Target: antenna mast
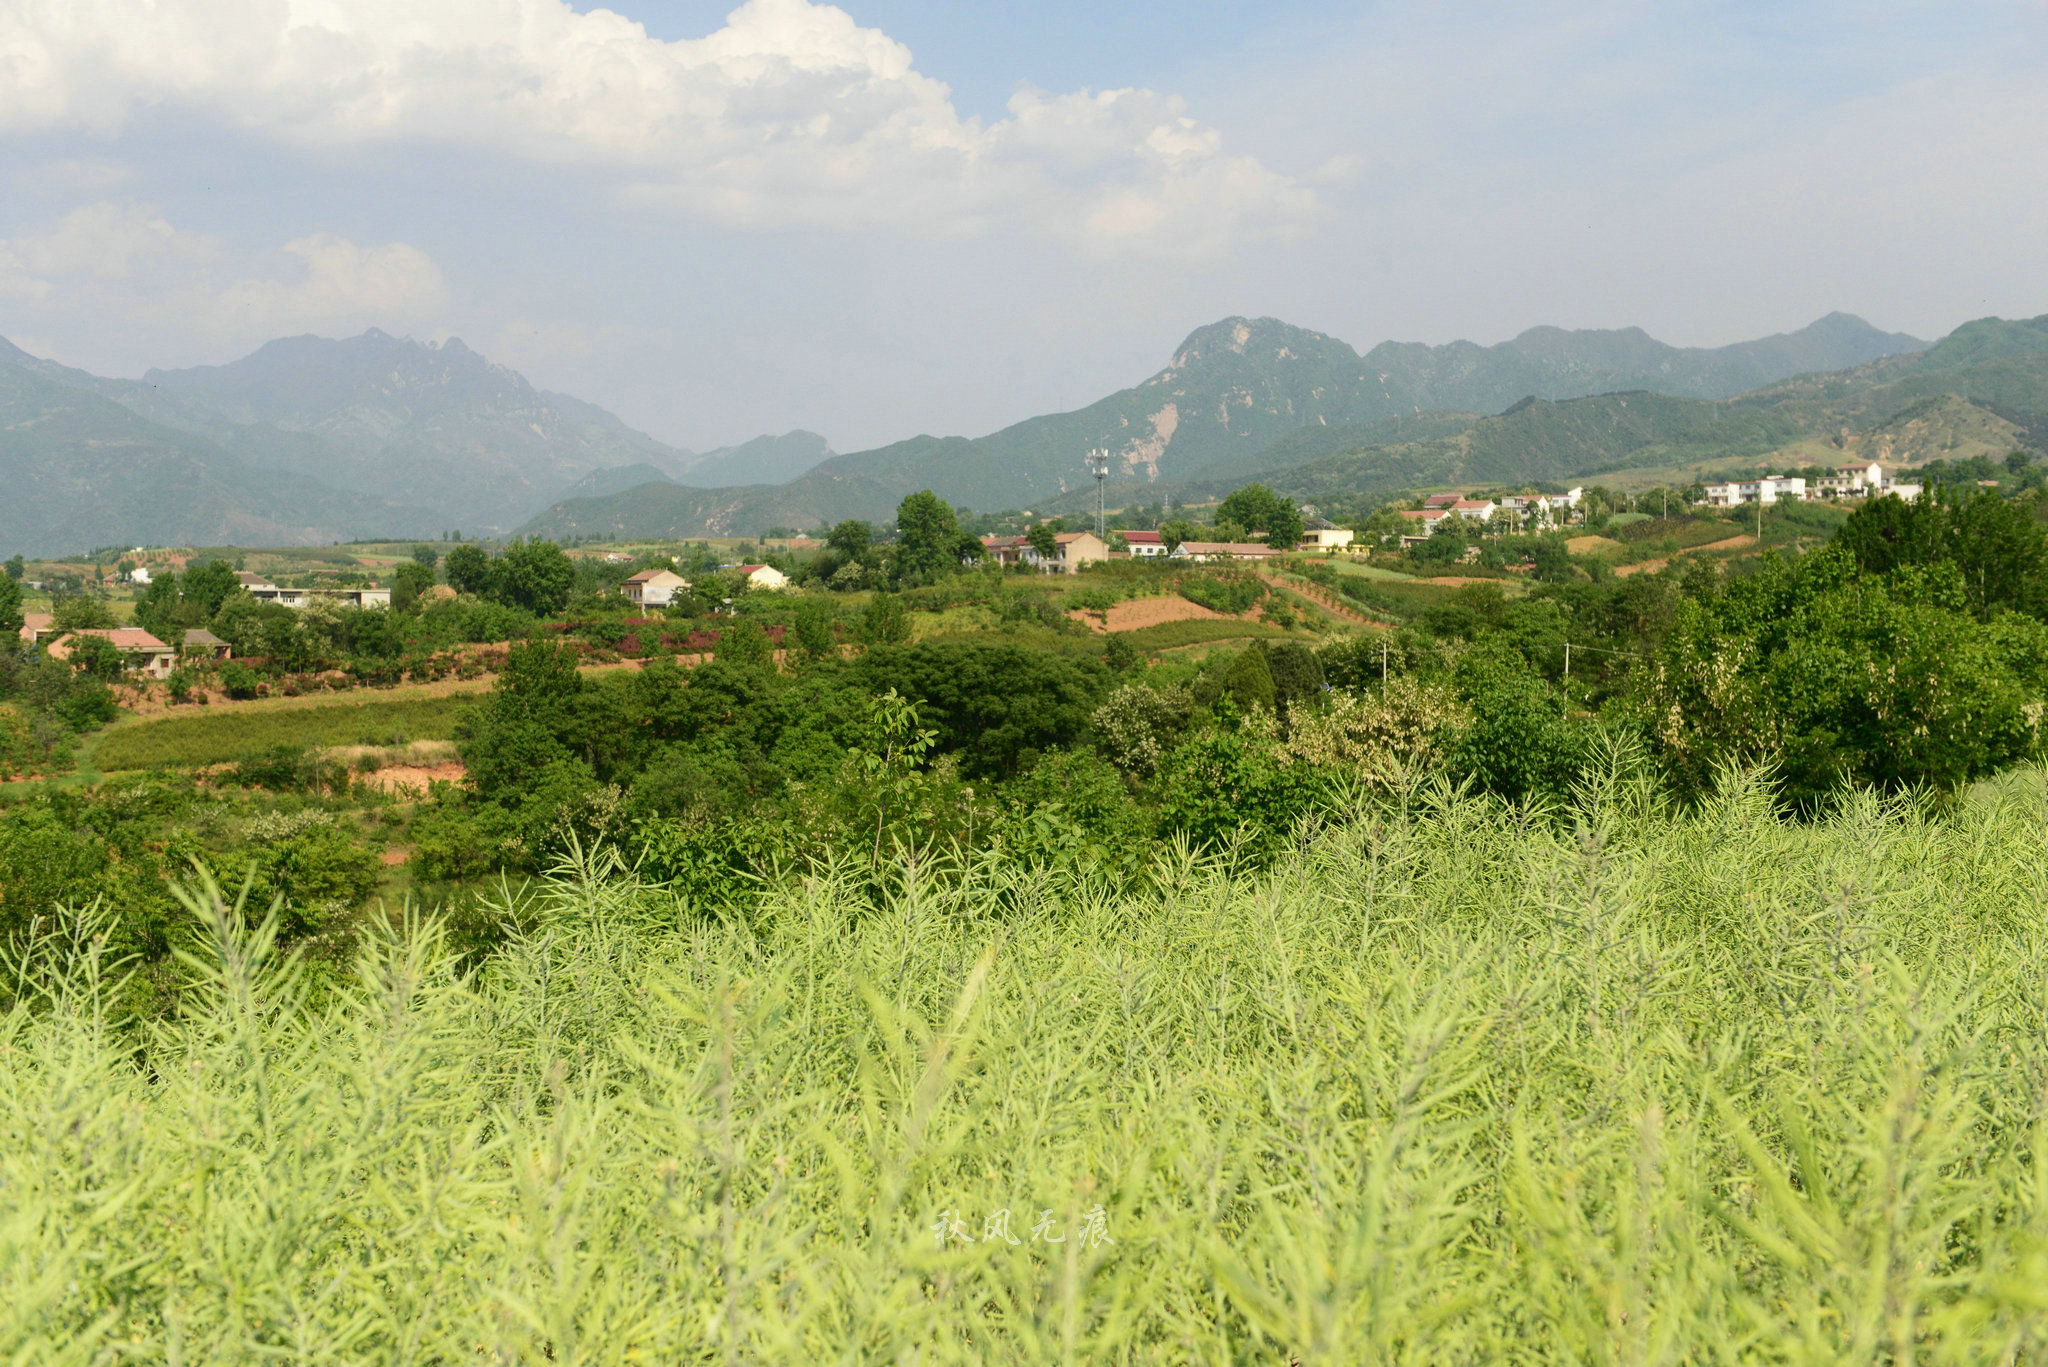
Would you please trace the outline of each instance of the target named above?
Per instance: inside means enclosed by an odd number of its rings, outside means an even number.
[[[1088,451],[1087,460],[1097,484],[1097,522],[1096,533],[1099,540],[1105,537],[1104,487],[1109,464],[1109,453],[1104,449],[1097,448]]]

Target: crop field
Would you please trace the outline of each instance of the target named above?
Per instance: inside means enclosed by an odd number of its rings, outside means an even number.
[[[150,721],[109,732],[99,745],[95,762],[106,772],[168,768],[193,768],[248,759],[285,747],[304,748],[361,745],[385,746],[451,738],[455,724],[475,699],[471,696],[452,696],[354,703],[333,702],[269,709],[236,709]]]
[[[521,930],[481,971],[460,975],[429,917],[374,931],[347,986],[311,996],[303,970],[203,891],[191,903],[207,975],[180,1018],[138,1038],[110,1019],[92,915],[57,923],[8,975],[1,1153],[0,1334],[18,1361],[1221,1363],[2039,1362],[2048,1350],[2048,869],[2038,855],[2048,822],[2037,782],[1985,789],[1941,815],[1852,796],[1825,820],[1781,821],[1761,784],[1739,779],[1687,815],[1621,761],[1588,782],[1572,811],[1543,813],[1421,787],[1373,801],[1260,872],[1168,852],[1137,891],[1112,891],[1083,871],[944,858],[792,871],[740,920],[709,920],[598,854],[500,908]]]
[[[1337,582],[1341,594],[1366,607],[1399,619],[1411,616],[1427,608],[1446,601],[1457,592],[1457,586],[1438,584],[1416,579],[1366,579],[1362,577],[1346,577]]]
[[[1279,626],[1269,623],[1229,619],[1201,618],[1164,622],[1118,634],[1141,651],[1155,651],[1224,640],[1244,640],[1254,638],[1279,638],[1290,634]]]

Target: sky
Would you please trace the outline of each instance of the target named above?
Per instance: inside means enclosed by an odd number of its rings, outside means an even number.
[[[800,0],[620,0],[616,8],[535,0],[0,0],[0,333],[27,350],[107,375],[228,361],[279,335],[386,332],[464,342],[540,384],[599,403],[660,438],[698,450],[801,426],[850,451],[925,432],[978,435],[1040,413],[1076,408],[1158,371],[1190,330],[1228,315],[1275,316],[1367,348],[1383,340],[1500,342],[1532,326],[1639,327],[1674,345],[1714,345],[1796,328],[1837,309],[1928,338],[1975,317],[2048,314],[2048,3],[1267,3],[880,0],[837,8]]]

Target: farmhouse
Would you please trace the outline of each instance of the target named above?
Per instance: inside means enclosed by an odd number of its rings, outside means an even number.
[[[1172,559],[1200,562],[1226,560],[1261,561],[1281,553],[1278,549],[1261,543],[1219,543],[1184,541],[1173,552]]]
[[[1350,529],[1340,528],[1324,519],[1318,517],[1305,520],[1301,548],[1330,551],[1342,548],[1351,544],[1354,534]]]
[[[201,628],[192,628],[185,631],[182,640],[182,653],[188,657],[204,657],[219,661],[231,658],[230,644],[207,629]]]
[[[237,572],[237,579],[243,589],[259,602],[269,602],[291,608],[302,608],[316,600],[325,600],[339,605],[363,608],[390,608],[391,589],[371,586],[316,589],[282,588],[252,572]]]
[[[738,566],[738,572],[744,577],[750,588],[766,590],[780,590],[786,588],[789,582],[788,577],[775,567],[764,564]]]
[[[143,628],[86,629],[66,634],[50,642],[45,649],[52,659],[67,660],[73,654],[75,641],[83,637],[95,637],[108,640],[123,657],[125,667],[158,679],[167,677],[176,664],[176,651]]]
[[[667,569],[652,569],[639,572],[627,578],[622,585],[624,596],[636,606],[645,607],[668,606],[677,592],[687,592],[691,586],[687,580]]]
[[[1131,556],[1135,558],[1154,558],[1166,556],[1167,551],[1160,532],[1156,530],[1125,530],[1122,534]]]

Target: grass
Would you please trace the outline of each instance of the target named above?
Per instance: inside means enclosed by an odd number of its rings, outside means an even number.
[[[475,702],[474,696],[455,696],[298,706],[271,710],[239,709],[154,720],[112,730],[99,741],[93,758],[99,769],[111,772],[169,767],[188,768],[245,760],[285,746],[309,748],[357,745],[398,745],[413,741],[449,739],[464,710]]]
[[[1117,634],[1141,651],[1156,651],[1215,641],[1259,638],[1274,638],[1289,635],[1287,631],[1272,623],[1204,618],[1172,621]]]
[[[2048,1350],[2047,888],[2040,789],[1993,790],[1941,817],[1854,797],[1824,822],[1780,822],[1759,785],[1737,782],[1701,812],[1677,814],[1621,763],[1560,820],[1415,790],[1313,835],[1265,875],[1175,854],[1137,898],[996,860],[961,870],[928,853],[871,894],[865,869],[816,868],[777,886],[744,922],[712,922],[599,858],[502,908],[524,930],[480,973],[460,976],[432,923],[410,919],[370,938],[352,982],[316,998],[301,971],[209,896],[193,899],[209,976],[180,1019],[139,1040],[107,1020],[91,916],[63,919],[7,978],[21,998],[1,1019],[1,1335],[19,1362],[1633,1363],[1658,1361],[2035,1362]]]
[[[1339,581],[1341,595],[1370,611],[1402,621],[1428,608],[1447,601],[1456,594],[1460,586],[1437,584],[1427,580],[1409,579],[1367,579],[1354,577]]]

